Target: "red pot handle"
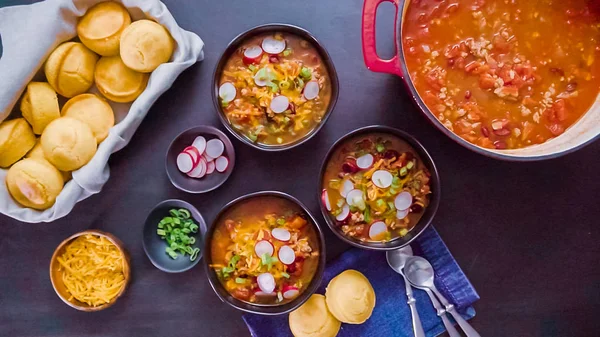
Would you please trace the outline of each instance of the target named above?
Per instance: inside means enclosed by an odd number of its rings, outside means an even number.
[[[376,72],[380,72],[394,74],[403,77],[403,73],[400,67],[399,58],[397,53],[390,60],[384,60],[378,57],[376,50],[376,43],[375,32],[377,8],[383,2],[388,1],[394,4],[396,13],[395,14],[395,21],[397,23],[400,0],[364,0],[362,23],[362,40],[363,54],[366,67],[370,70]],[[394,27],[394,43],[397,51],[396,27]]]

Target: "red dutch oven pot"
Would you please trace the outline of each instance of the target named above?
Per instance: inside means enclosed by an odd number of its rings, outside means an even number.
[[[402,43],[403,18],[411,0],[364,0],[362,23],[362,43],[364,60],[367,68],[372,71],[393,74],[402,77],[405,83],[418,107],[435,126],[446,135],[459,144],[475,152],[497,159],[513,161],[530,161],[554,158],[574,151],[590,143],[600,137],[600,95],[596,100],[595,104],[574,124],[561,135],[544,143],[523,148],[502,150],[482,148],[465,140],[446,128],[427,107],[416,90],[406,66]],[[394,37],[396,53],[391,59],[385,60],[380,58],[376,52],[375,24],[378,5],[384,2],[391,2],[395,7],[395,18]]]

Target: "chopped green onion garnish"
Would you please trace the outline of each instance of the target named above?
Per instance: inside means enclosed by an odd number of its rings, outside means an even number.
[[[165,251],[172,259],[176,259],[179,254],[189,254],[191,262],[195,260],[199,254],[200,248],[193,248],[192,245],[196,242],[196,238],[187,234],[195,233],[198,231],[199,227],[191,217],[191,213],[186,209],[172,209],[168,211],[170,216],[162,218],[158,225],[157,233],[167,244]]]
[[[414,161],[409,161],[411,162],[408,162],[406,166],[408,169],[412,169],[414,166]]]
[[[285,278],[290,278],[290,275],[289,274],[285,272],[281,272],[281,276],[283,276]]]
[[[251,141],[256,142],[256,141],[258,137],[255,133],[251,132],[248,132],[248,137]]]
[[[270,83],[267,83],[267,87],[268,85],[273,93],[277,93],[279,90],[279,86],[276,84],[272,82],[268,82]]]
[[[283,56],[288,56],[292,54],[292,49],[289,48],[283,51]]]
[[[286,221],[285,220],[284,218],[281,218],[277,219],[276,223],[279,225],[284,225]]]
[[[256,71],[257,67],[256,69],[256,66],[251,64],[251,65],[248,66],[248,67],[252,72]]]
[[[237,277],[235,280],[236,283],[239,284],[244,284],[246,283],[246,279],[244,278]]]
[[[312,76],[312,70],[306,67],[302,67],[300,72],[300,76],[305,80],[310,80]]]
[[[377,145],[376,143],[376,148],[377,152],[381,153],[385,151],[385,146],[383,144],[379,143]]]
[[[408,169],[406,167],[402,167],[400,170],[400,174],[401,176],[405,176],[408,172]]]

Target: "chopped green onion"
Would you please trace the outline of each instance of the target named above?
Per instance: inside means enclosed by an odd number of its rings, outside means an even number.
[[[235,280],[236,283],[239,284],[244,284],[246,283],[246,279],[244,278],[237,277]]]
[[[370,207],[366,206],[364,213],[364,220],[366,223],[370,223],[371,221]]]
[[[408,162],[406,166],[408,169],[412,169],[414,166],[414,161],[409,161],[411,162]]]
[[[181,218],[185,219],[189,219],[191,215],[189,211],[186,209],[179,209],[178,211],[180,215]]]
[[[297,78],[297,82],[298,82],[297,88],[301,90],[302,89],[303,89],[305,84],[303,80],[301,78]]]
[[[257,68],[256,67],[256,66],[252,64],[247,67],[253,72],[255,72]]]
[[[285,222],[286,222],[284,218],[281,218],[277,219],[276,223],[279,225],[281,225],[281,226],[285,224]]]
[[[187,234],[195,233],[198,231],[199,227],[191,217],[191,213],[186,209],[171,209],[169,212],[169,216],[163,218],[158,224],[157,233],[167,244],[165,251],[172,259],[176,259],[179,254],[189,254],[191,262],[195,260],[199,254],[200,249],[191,247],[196,242],[196,238]]]
[[[341,198],[342,199],[338,199],[338,202],[337,200],[336,204],[339,208],[343,207],[344,203],[346,202],[345,199]]]
[[[377,152],[381,153],[385,151],[385,146],[383,144],[379,143],[378,144],[377,142],[376,147]]]
[[[272,82],[268,82],[267,85],[268,86],[269,86],[271,90],[271,92],[276,93],[279,91],[279,86],[276,84]]]
[[[248,132],[248,137],[251,141],[256,142],[256,141],[258,137],[255,133],[251,132]]]
[[[287,81],[282,81],[279,83],[279,87],[284,90],[285,90],[289,89],[291,85],[289,81],[285,80]]]
[[[302,67],[300,72],[300,76],[305,80],[310,80],[312,76],[312,70],[306,67]]]
[[[379,209],[383,209],[387,208],[387,206],[386,202],[382,199],[377,199],[376,202],[376,204]]]
[[[166,231],[162,229],[157,229],[157,234],[161,236],[165,236],[166,235]]]
[[[405,236],[408,232],[409,231],[405,228],[403,228],[399,231],[399,235],[402,237]]]
[[[402,167],[400,170],[400,176],[404,176],[408,173],[408,169],[406,167]]]
[[[395,206],[393,202],[389,201],[388,202],[388,208],[391,210],[395,210]]]
[[[283,276],[285,278],[290,278],[290,275],[289,274],[285,272],[281,272],[281,276]]]
[[[292,49],[289,48],[283,51],[283,56],[287,57],[288,56],[292,54]]]

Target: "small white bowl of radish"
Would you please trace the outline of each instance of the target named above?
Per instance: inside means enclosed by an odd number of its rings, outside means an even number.
[[[233,169],[235,161],[235,153],[233,145],[227,136],[219,130],[211,126],[197,126],[181,133],[173,140],[167,152],[166,167],[167,174],[172,184],[180,190],[191,193],[203,193],[211,191],[222,185],[230,175]]]

